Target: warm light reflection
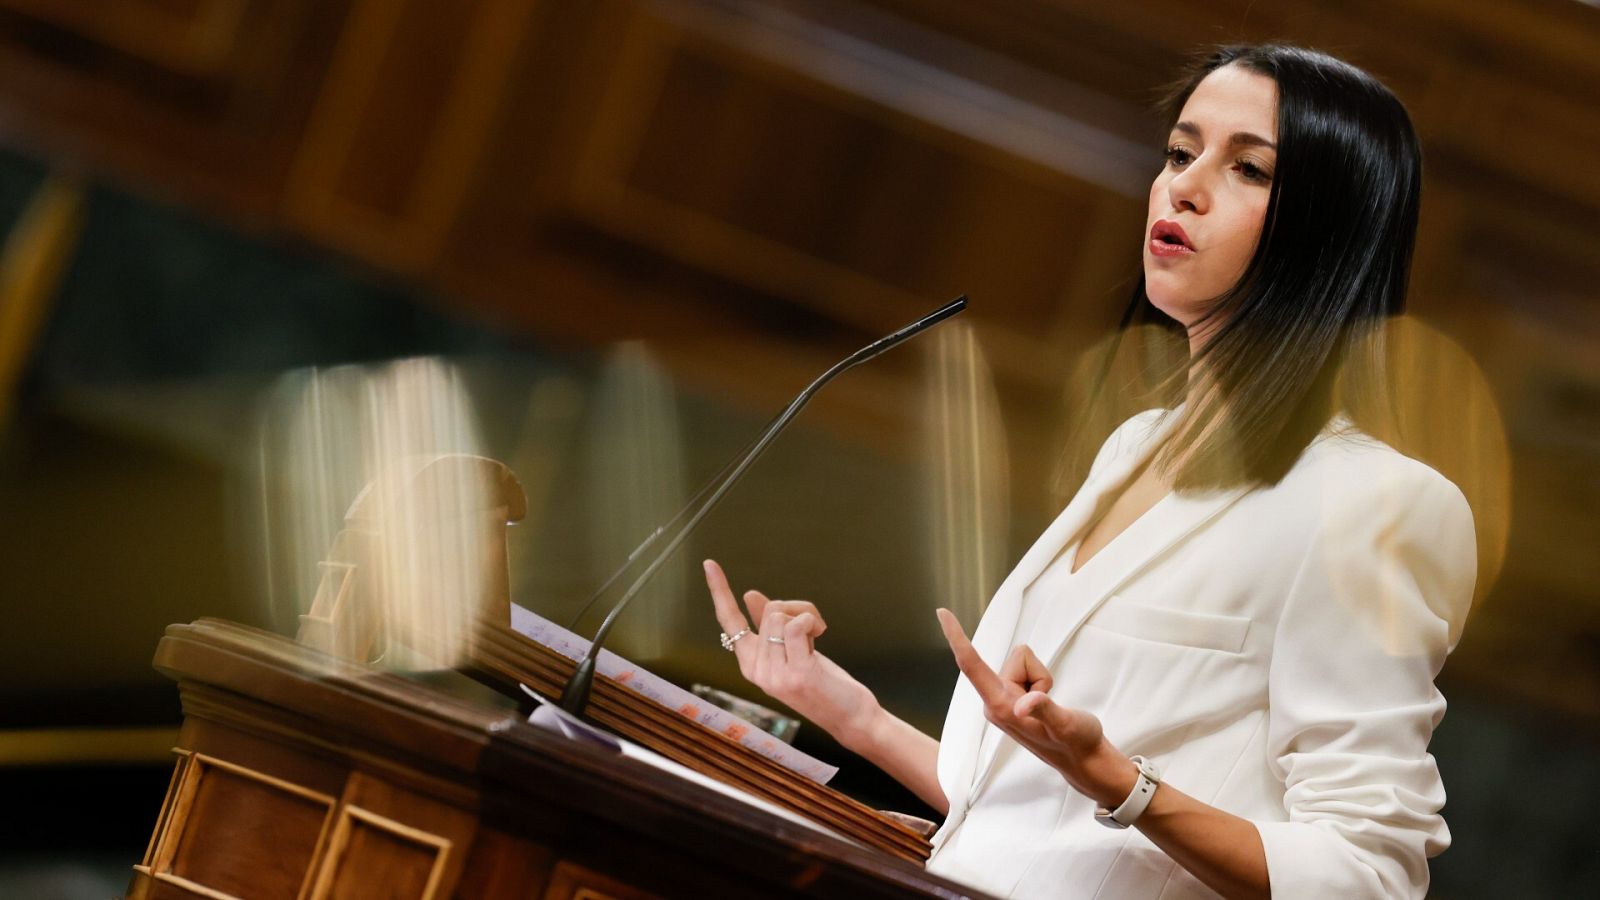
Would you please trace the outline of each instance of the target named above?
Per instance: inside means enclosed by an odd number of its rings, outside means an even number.
[[[930,537],[935,589],[933,603],[950,608],[967,628],[974,628],[1005,572],[1009,516],[1007,444],[991,373],[971,326],[956,321],[934,333],[928,360],[928,387],[925,417],[924,461],[927,471]]]
[[[1124,421],[1139,412],[1165,405],[1162,389],[1174,359],[1186,358],[1187,343],[1173,331],[1151,325],[1138,326],[1108,335],[1079,356],[1064,385],[1062,425],[1057,437],[1057,462],[1050,485],[1058,507],[1063,506],[1079,489],[1105,439]]]
[[[580,545],[587,535],[572,539],[573,526],[588,512],[584,505],[574,509],[567,489],[582,433],[586,399],[584,387],[571,376],[551,374],[538,378],[529,389],[523,416],[507,460],[526,490],[529,514],[525,524],[509,534],[512,593],[522,602],[567,625],[577,605],[565,606],[562,601],[584,596],[593,589]]]
[[[1394,319],[1371,335],[1372,347],[1379,351],[1386,392],[1369,400],[1370,408],[1356,412],[1356,421],[1362,429],[1407,455],[1434,468],[1459,488],[1471,508],[1476,542],[1477,574],[1473,605],[1488,595],[1500,573],[1509,537],[1511,497],[1510,456],[1505,427],[1490,388],[1478,365],[1461,346],[1422,321],[1408,316]],[[1409,652],[1388,613],[1392,606],[1384,597],[1347,597],[1349,603],[1384,628],[1386,645],[1398,653]],[[1451,643],[1459,638],[1469,610],[1437,610],[1451,622]],[[1367,360],[1357,352],[1351,358],[1351,367],[1363,366]],[[1401,504],[1405,498],[1393,497],[1384,502]]]
[[[48,320],[49,307],[69,264],[85,219],[86,189],[76,178],[54,174],[45,179],[6,236],[0,250],[0,423],[9,418],[17,384],[31,355],[31,348]]]
[[[686,501],[683,445],[675,393],[671,382],[640,342],[620,344],[609,356],[592,400],[593,422],[589,450],[590,543],[590,583],[600,585],[641,541],[671,518]],[[630,658],[645,660],[663,657],[685,614],[686,556],[679,552],[667,561],[616,627],[614,644]],[[604,609],[595,611],[587,627],[597,627]],[[617,596],[633,578],[627,578],[611,596]]]
[[[521,517],[521,494],[508,470],[478,455],[480,444],[467,395],[456,373],[438,360],[414,359],[378,368],[351,367],[290,373],[270,398],[262,420],[259,469],[269,602],[280,621],[293,613],[301,640],[345,658],[408,670],[448,667],[462,662],[477,614],[505,598],[504,530],[507,520]]]

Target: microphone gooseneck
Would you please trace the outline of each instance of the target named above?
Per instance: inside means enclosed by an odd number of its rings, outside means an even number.
[[[881,354],[925,330],[957,314],[967,307],[967,297],[963,294],[930,314],[858,350],[826,371],[803,390],[760,434],[758,438],[727,465],[667,524],[656,529],[628,558],[585,605],[584,611],[621,576],[639,555],[691,509],[692,513],[668,543],[630,585],[610,611],[596,632],[589,649],[565,687],[559,702],[563,710],[580,716],[587,704],[592,687],[598,655],[608,634],[621,613],[717,503],[819,390],[838,375]]]
[[[739,460],[747,454],[762,434],[776,421],[776,416],[702,485],[668,521],[658,526],[636,547],[629,553],[621,565],[596,589],[569,621],[568,630],[576,631],[580,622],[593,606],[627,571],[644,552],[695,508],[702,498],[720,482]]]

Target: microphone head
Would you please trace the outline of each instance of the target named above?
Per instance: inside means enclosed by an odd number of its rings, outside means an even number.
[[[963,293],[944,306],[930,314],[924,321],[931,325],[964,311],[968,304],[968,296]],[[919,321],[918,325],[923,324]]]
[[[858,364],[876,356],[923,331],[963,311],[968,304],[967,295],[963,294],[931,313],[858,351],[849,361],[850,365]]]

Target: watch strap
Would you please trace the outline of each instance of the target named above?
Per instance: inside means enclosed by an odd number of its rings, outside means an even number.
[[[1160,771],[1154,764],[1140,756],[1133,756],[1130,760],[1138,766],[1139,774],[1136,783],[1129,795],[1116,810],[1108,810],[1102,807],[1096,809],[1095,818],[1102,824],[1115,829],[1127,828],[1135,822],[1148,806],[1160,781]]]

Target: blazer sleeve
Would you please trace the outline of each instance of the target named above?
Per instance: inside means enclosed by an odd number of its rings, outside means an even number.
[[[1256,822],[1266,854],[1272,895],[1287,898],[1424,898],[1429,884],[1428,859],[1447,848],[1450,835],[1440,813],[1446,795],[1434,760],[1426,748],[1446,705],[1433,682],[1461,631],[1477,573],[1471,511],[1455,486],[1429,468],[1393,453],[1378,471],[1345,469],[1323,486],[1315,535],[1277,622],[1268,682],[1269,767],[1285,786],[1286,822]]]

